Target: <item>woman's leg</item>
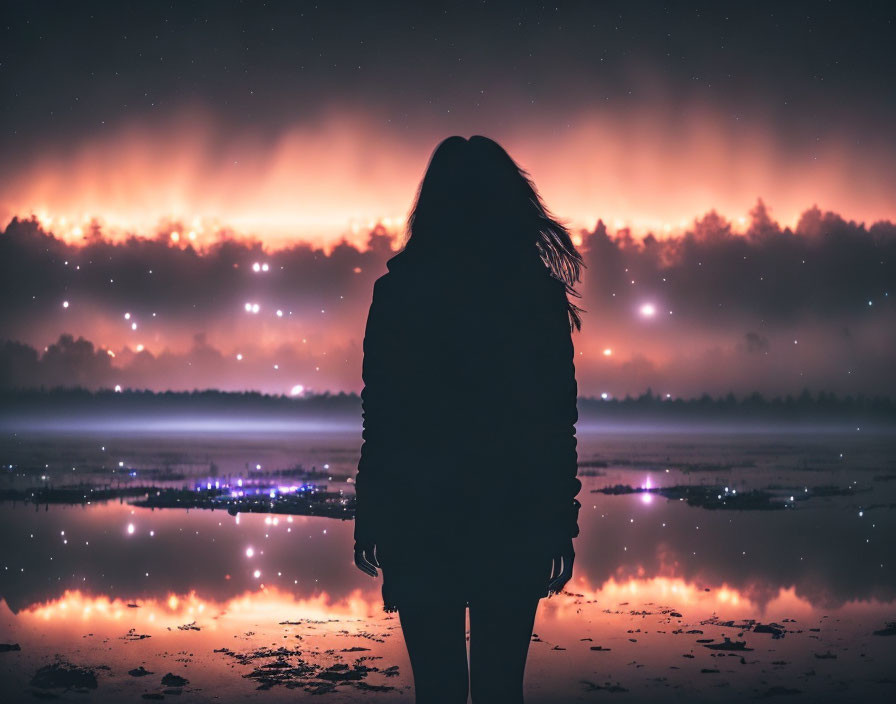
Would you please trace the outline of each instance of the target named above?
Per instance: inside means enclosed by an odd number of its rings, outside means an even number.
[[[503,594],[497,594],[470,601],[470,673],[473,704],[522,704],[524,671],[539,600]]]
[[[416,704],[466,704],[469,686],[466,641],[466,606],[462,602],[440,603],[431,601],[424,603],[399,606],[399,617],[413,671],[416,700]]]

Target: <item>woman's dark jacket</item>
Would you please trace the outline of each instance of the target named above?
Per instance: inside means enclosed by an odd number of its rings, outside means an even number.
[[[578,535],[579,489],[575,430],[577,386],[565,288],[537,258],[506,271],[490,272],[474,264],[414,257],[406,250],[389,259],[388,272],[375,282],[363,345],[363,442],[356,480],[356,543],[376,544],[385,579],[411,570],[425,555],[481,549],[504,554],[527,554],[530,560],[554,553],[563,542]]]

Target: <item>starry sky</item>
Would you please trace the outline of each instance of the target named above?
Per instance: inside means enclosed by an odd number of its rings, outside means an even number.
[[[373,280],[383,272],[433,146],[448,134],[487,134],[502,143],[531,174],[550,208],[571,225],[588,262],[581,304],[588,312],[575,344],[581,391],[588,394],[736,392],[791,393],[805,388],[896,394],[896,377],[888,364],[894,341],[892,291],[896,211],[896,94],[889,87],[896,65],[893,6],[885,2],[693,3],[140,3],[13,3],[0,16],[0,154],[0,219],[4,302],[0,322],[6,366],[28,381],[175,388],[359,390],[361,334]]]

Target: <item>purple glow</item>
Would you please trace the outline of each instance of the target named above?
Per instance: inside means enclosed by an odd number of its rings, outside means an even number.
[[[653,495],[649,493],[652,487],[650,477],[648,476],[643,486],[642,485],[642,489],[646,490],[641,494],[641,501],[646,505],[652,504],[653,499]]]

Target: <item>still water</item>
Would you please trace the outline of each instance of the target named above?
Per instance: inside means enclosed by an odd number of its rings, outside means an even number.
[[[528,702],[592,701],[606,697],[634,702],[662,697],[710,701],[800,695],[820,699],[890,700],[896,689],[893,673],[896,611],[896,562],[892,558],[896,496],[896,441],[883,434],[715,434],[579,432],[581,511],[575,575],[565,594],[541,601],[525,682]],[[108,701],[179,696],[178,701],[258,699],[277,701],[320,694],[333,701],[413,702],[412,677],[397,618],[381,611],[379,584],[352,565],[352,522],[328,518],[135,507],[118,499],[104,503],[71,506],[5,502],[0,510],[0,643],[20,646],[0,653],[0,688],[4,701],[33,700],[35,692],[82,700],[79,686]],[[282,484],[285,468],[312,470],[329,489],[351,493],[359,441],[356,433],[201,436],[7,435],[2,446],[5,488],[73,483],[186,486],[213,481]],[[650,492],[610,495],[596,491],[619,484],[636,488],[703,487],[720,496],[765,489],[778,510],[708,509]],[[36,673],[55,663],[78,666],[93,674],[71,688],[44,688]]]

